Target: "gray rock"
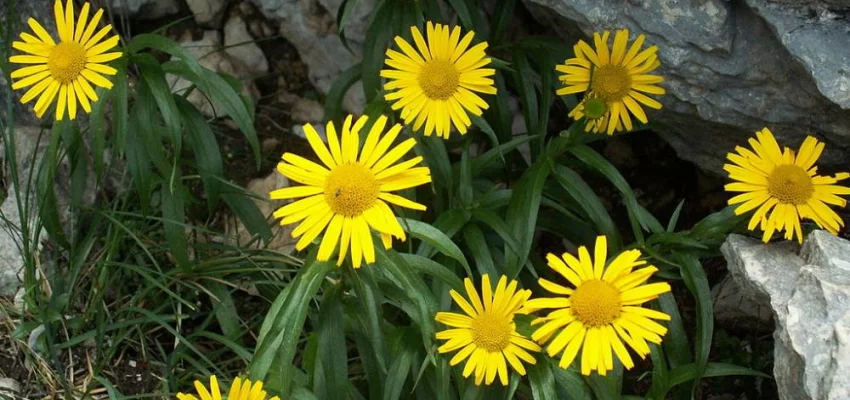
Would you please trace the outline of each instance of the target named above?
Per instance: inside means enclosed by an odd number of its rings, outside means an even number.
[[[238,62],[247,74],[254,76],[258,76],[267,73],[269,68],[268,62],[264,54],[250,34],[242,17],[238,15],[233,15],[227,21],[224,27],[224,41],[225,51],[234,61]]]
[[[763,332],[772,328],[772,313],[769,305],[757,302],[750,298],[746,293],[735,281],[732,277],[727,275],[722,281],[714,286],[711,291],[715,319],[725,326],[740,327],[746,326],[754,331]]]
[[[194,15],[195,21],[202,26],[212,28],[218,28],[222,21],[227,4],[227,0],[186,0],[187,5]]]
[[[764,245],[755,240],[731,234],[722,247],[730,272],[738,284],[757,301],[768,300],[776,321],[774,359],[774,372],[780,398],[790,400],[837,400],[850,398],[850,270],[844,269],[840,263],[833,262],[831,257],[850,253],[850,242],[837,238],[827,238],[828,232],[816,231],[807,237],[800,255],[795,255],[794,248],[775,244]]]
[[[180,5],[178,0],[111,0],[112,11],[124,16],[148,20],[156,19],[175,14],[180,11]]]
[[[659,132],[682,156],[709,170],[720,172],[726,154],[764,126],[770,127],[782,143],[796,148],[808,133],[827,141],[827,149],[820,162],[831,167],[845,163],[850,151],[850,52],[836,50],[850,48],[850,25],[845,18],[833,17],[846,14],[847,0],[803,1],[751,0],[736,2],[720,0],[524,0],[535,17],[570,42],[605,29],[629,28],[633,36],[644,32],[648,43],[658,45],[667,94],[660,99],[665,105],[662,111],[651,113],[650,118],[669,127]]]
[[[259,98],[259,91],[250,79],[254,76],[247,69],[244,64],[232,58],[229,53],[222,50],[221,35],[216,31],[204,31],[203,36],[200,40],[194,41],[189,38],[185,38],[180,41],[189,54],[196,58],[202,66],[216,72],[229,74],[243,81],[243,93],[253,99],[255,103]],[[206,96],[197,90],[193,90],[186,99],[200,110],[203,115],[210,117],[222,117],[222,111],[216,109]],[[174,92],[179,93],[188,89],[193,85],[188,80],[172,75],[168,75],[167,79]]]
[[[368,21],[374,4],[374,0],[360,0],[354,8],[345,28],[346,34],[352,52],[345,48],[336,32],[335,17],[343,0],[252,0],[263,15],[270,20],[278,23],[280,33],[297,48],[302,61],[309,67],[309,80],[322,93],[327,93],[340,73],[359,61]],[[361,85],[357,83],[348,92],[342,103],[347,112],[360,114],[366,106]]]
[[[24,265],[24,259],[21,250],[20,230],[21,222],[21,215],[18,209],[18,202],[16,196],[10,195],[5,199],[0,207],[0,242],[0,296],[14,296],[18,289],[23,285],[21,272]]]
[[[850,246],[847,245],[847,241],[837,237],[826,231],[816,230],[809,235],[801,249],[800,254],[810,264],[825,266],[836,269],[841,269],[850,272]]]

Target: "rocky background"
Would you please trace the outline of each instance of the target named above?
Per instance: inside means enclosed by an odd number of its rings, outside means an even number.
[[[674,148],[681,160],[653,134],[630,135],[607,142],[604,154],[620,169],[651,210],[671,210],[682,197],[699,209],[685,208],[682,221],[700,217],[725,205],[721,167],[726,153],[762,127],[769,126],[780,140],[795,148],[808,133],[828,143],[821,169],[825,174],[850,168],[850,0],[524,0],[514,29],[561,36],[568,43],[599,30],[625,28],[648,35],[647,43],[658,44],[667,94],[662,98],[665,108],[651,117],[654,130]],[[257,127],[265,157],[262,171],[269,171],[283,150],[294,151],[307,145],[298,137],[301,123],[323,121],[322,99],[342,71],[357,63],[374,0],[360,0],[345,29],[351,51],[340,42],[335,19],[342,0],[95,0],[96,5],[108,8],[116,27],[126,39],[175,21],[164,33],[182,44],[208,68],[233,75],[245,82],[245,91],[257,104]],[[817,231],[799,248],[785,244],[765,246],[740,236],[731,236],[723,249],[726,260],[706,267],[713,282],[718,332],[744,330],[752,334],[736,345],[755,358],[767,354],[767,364],[773,364],[779,396],[784,399],[850,399],[850,277],[850,243]],[[268,176],[240,167],[250,152],[235,134],[228,140],[229,120],[217,125],[234,180],[264,197],[271,187],[286,186],[285,178],[275,173]],[[20,106],[17,92],[11,115],[6,115],[6,96],[0,96],[0,118],[15,121],[19,169],[33,168],[44,143],[37,144],[42,130],[28,106]],[[0,296],[20,297],[20,255],[12,230],[0,229]],[[19,27],[31,15],[53,31],[52,0],[13,1]],[[234,218],[221,217],[226,236],[211,239],[246,243],[248,236]],[[359,83],[348,92],[343,105],[347,112],[360,113],[366,105]],[[20,223],[15,196],[0,196],[7,227]],[[188,98],[210,117],[216,116],[216,107],[196,92]],[[770,382],[757,381],[756,399],[777,396]],[[284,251],[291,245],[286,234],[278,234],[272,247]],[[0,2],[0,27],[6,28],[7,1]],[[605,206],[616,215],[617,193],[612,189],[611,203]],[[176,91],[186,88],[186,83],[176,78],[169,80]],[[525,133],[521,117],[516,117],[515,134]],[[257,200],[263,212],[272,213],[272,204]],[[0,88],[4,93],[7,83],[0,78]],[[64,188],[57,182],[58,198]]]

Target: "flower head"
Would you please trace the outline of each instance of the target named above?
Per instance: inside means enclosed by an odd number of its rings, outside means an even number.
[[[234,379],[227,397],[228,400],[267,400],[267,392],[262,390],[264,384],[260,381],[254,381],[253,386],[251,381],[247,379],[242,380],[238,377]],[[210,382],[209,390],[205,387],[203,383],[197,380],[194,383],[197,395],[200,396],[200,400],[221,400],[222,397],[216,376],[213,374],[210,378]],[[198,396],[191,394],[186,394],[182,393],[177,393],[177,400],[198,400]],[[268,399],[269,400],[279,400],[279,396],[275,396]]]
[[[450,33],[449,26],[427,22],[427,42],[416,25],[410,28],[417,49],[398,35],[394,40],[402,53],[388,48],[385,64],[392,68],[381,70],[381,76],[389,80],[384,87],[388,92],[385,97],[392,105],[393,110],[402,109],[401,118],[416,131],[425,124],[424,135],[429,136],[435,131],[438,137],[449,138],[452,124],[463,135],[472,123],[466,112],[480,116],[489,105],[474,92],[493,94],[497,93],[492,77],[496,70],[486,67],[492,60],[486,56],[487,41],[469,47],[475,34],[471,31],[460,37],[461,29],[456,26]]]
[[[363,259],[368,263],[374,262],[375,254],[371,230],[379,232],[385,248],[390,248],[392,236],[405,241],[405,233],[387,203],[416,210],[426,210],[425,206],[390,192],[414,187],[431,182],[430,171],[427,167],[416,167],[424,158],[418,156],[396,164],[416,143],[412,137],[391,148],[403,126],[396,124],[384,135],[387,118],[383,115],[375,122],[361,148],[360,131],[368,119],[364,116],[352,124],[353,118],[348,116],[343,125],[340,139],[332,121],[326,127],[328,146],[324,144],[315,129],[309,124],[303,126],[307,139],[323,166],[293,153],[284,153],[277,169],[284,176],[303,185],[278,189],[270,192],[271,200],[300,199],[278,209],[274,214],[274,218],[281,218],[281,225],[300,223],[292,232],[292,237],[299,238],[295,249],[302,250],[324,231],[317,258],[321,261],[328,260],[339,244],[338,266],[342,263],[350,247],[353,266],[359,268]]]
[[[837,196],[850,194],[850,188],[835,184],[850,177],[850,173],[844,172],[831,177],[818,175],[816,163],[825,145],[809,135],[803,142],[797,154],[786,146],[782,152],[770,129],[764,128],[749,140],[752,150],[737,146],[736,153],[728,153],[727,158],[731,163],[724,164],[724,168],[734,182],[726,185],[725,190],[731,192],[744,192],[728,200],[730,205],[738,205],[734,212],[738,215],[757,209],[750,219],[748,229],[753,230],[758,225],[763,232],[763,241],[767,242],[775,231],[785,232],[784,238],[791,241],[795,235],[800,243],[803,239],[800,220],[806,218],[813,220],[818,226],[834,234],[845,224],[841,219],[827,204],[844,207],[847,201]]]
[[[526,375],[521,360],[534,365],[536,360],[527,351],[540,351],[540,347],[517,332],[514,320],[515,314],[523,313],[522,308],[532,294],[530,290],[517,290],[517,282],[513,280],[508,284],[506,276],[501,276],[494,293],[487,273],[482,278],[482,297],[467,277],[464,282],[469,302],[454,290],[450,291],[451,296],[464,313],[438,312],[435,320],[453,328],[436,333],[437,339],[448,341],[438,349],[440,354],[460,350],[449,362],[453,366],[467,359],[462,375],[467,378],[474,370],[476,386],[483,381],[488,385],[493,382],[497,373],[503,386],[508,384],[508,364],[521,375]]]
[[[571,112],[570,116],[577,120],[587,117],[589,122],[587,129],[596,133],[604,132],[610,135],[617,131],[633,129],[631,115],[646,124],[648,120],[641,104],[659,110],[663,105],[643,93],[662,95],[666,91],[657,84],[664,81],[663,77],[647,74],[661,65],[657,56],[657,46],[653,46],[641,51],[646,35],[640,35],[628,48],[629,31],[624,29],[616,32],[613,43],[613,48],[609,48],[610,31],[593,34],[595,49],[581,39],[574,47],[575,56],[556,66],[556,70],[563,73],[559,78],[566,86],[557,91],[557,95],[562,95],[585,92],[587,96],[583,102]],[[604,116],[587,115],[587,99],[604,103]]]
[[[623,342],[627,344],[643,358],[650,352],[647,342],[659,344],[667,329],[653,320],[670,320],[669,315],[640,306],[670,290],[670,285],[664,282],[644,284],[657,270],[655,266],[636,267],[645,265],[646,261],[640,261],[641,254],[639,250],[623,251],[606,267],[607,243],[605,236],[599,236],[596,241],[593,260],[585,246],[578,247],[578,259],[566,252],[560,257],[550,253],[547,257],[549,267],[566,279],[572,287],[566,287],[540,277],[539,284],[545,289],[561,297],[531,299],[526,306],[528,310],[555,309],[545,316],[534,321],[533,325],[541,325],[532,335],[532,339],[542,344],[549,343],[546,350],[550,357],[562,352],[559,367],[566,368],[572,363],[581,348],[581,374],[588,375],[594,370],[603,375],[614,368],[612,351],[627,369],[631,369],[634,364]]]
[[[100,8],[89,21],[90,3],[85,3],[79,16],[75,23],[72,0],[68,0],[63,8],[61,0],[55,0],[54,9],[59,40],[58,44],[35,19],[29,18],[28,24],[36,36],[24,32],[20,34],[21,41],[13,41],[13,48],[28,54],[11,56],[9,62],[30,65],[11,72],[12,90],[19,90],[30,87],[21,99],[21,103],[27,103],[40,95],[33,109],[38,117],[42,117],[58,94],[56,120],[63,120],[67,108],[69,119],[76,119],[78,101],[86,113],[91,112],[91,102],[97,101],[98,97],[91,84],[109,89],[113,84],[102,75],[115,75],[118,70],[103,64],[121,57],[122,52],[106,52],[118,45],[119,37],[114,35],[104,40],[105,36],[112,30],[112,26],[108,25],[94,33],[104,11]]]

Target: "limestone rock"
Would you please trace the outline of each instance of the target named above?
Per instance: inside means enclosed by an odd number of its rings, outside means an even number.
[[[203,36],[200,40],[194,41],[190,39],[181,40],[181,45],[204,67],[216,72],[229,74],[243,81],[243,94],[247,95],[256,102],[259,97],[259,91],[249,78],[253,78],[251,72],[247,70],[243,63],[233,59],[229,53],[221,50],[221,35],[216,31],[204,31]],[[207,117],[221,117],[223,112],[217,109],[204,94],[197,90],[193,90],[188,97],[188,101],[194,105]],[[168,74],[167,79],[174,92],[179,93],[184,91],[192,86],[191,82],[180,77]]]
[[[738,284],[757,301],[767,301],[773,312],[776,325],[774,359],[774,372],[780,398],[790,400],[836,400],[850,398],[850,270],[844,269],[842,264],[831,259],[850,252],[850,242],[834,237],[829,239],[827,231],[815,231],[807,237],[799,256],[793,247],[783,244],[764,245],[755,240],[731,234],[722,247],[730,272]]]
[[[309,79],[316,89],[323,93],[327,93],[340,73],[359,61],[368,21],[371,15],[375,0],[360,0],[352,11],[345,28],[347,39],[352,52],[345,48],[339,38],[335,24],[335,17],[343,0],[251,0],[267,19],[278,23],[280,33],[297,48],[302,61],[309,67]],[[343,106],[348,112],[360,114],[366,106],[361,85],[357,83],[350,89],[343,102]]]
[[[194,15],[195,21],[202,26],[212,28],[218,28],[220,25],[223,18],[227,3],[227,0],[186,0],[187,5]]]
[[[255,40],[249,33],[245,23],[241,16],[235,15],[228,19],[224,27],[224,41],[225,51],[232,59],[241,64],[243,69],[249,74],[253,76],[258,76],[267,73],[269,69],[269,64],[263,52],[254,41]]]
[[[0,378],[0,394],[0,398],[6,398],[3,396],[11,396],[11,398],[20,393],[21,388],[20,383],[13,379],[9,378]]]
[[[180,5],[178,0],[112,0],[111,5],[113,12],[127,17],[131,17],[148,20],[158,19],[167,16],[175,14],[180,11]]]
[[[714,286],[711,292],[715,319],[726,326],[743,327],[760,332],[769,331],[772,327],[772,313],[769,305],[760,303],[750,298],[745,291],[736,282],[732,277],[727,275],[722,281]]]
[[[824,165],[841,165],[850,154],[850,52],[836,50],[850,48],[850,24],[844,16],[849,6],[847,0],[747,0],[742,2],[718,0],[524,0],[533,15],[570,43],[600,30],[629,28],[633,38],[640,33],[647,34],[647,43],[658,45],[661,66],[657,72],[664,76],[667,94],[659,99],[665,105],[661,111],[650,114],[650,118],[671,128],[660,132],[682,157],[695,162],[702,167],[720,173],[725,155],[764,126],[771,128],[781,143],[797,147],[808,133],[827,141],[827,149],[821,160]]]

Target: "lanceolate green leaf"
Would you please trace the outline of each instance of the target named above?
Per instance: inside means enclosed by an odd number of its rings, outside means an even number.
[[[426,274],[438,279],[457,291],[463,291],[463,282],[457,277],[456,273],[443,264],[437,262],[425,257],[420,256],[415,254],[399,253],[400,257],[405,260],[406,265],[421,274]]]
[[[463,236],[475,263],[476,267],[480,275],[489,274],[492,280],[501,275],[496,268],[493,257],[490,251],[484,235],[479,227],[475,223],[466,225],[463,231]]]
[[[381,327],[383,296],[369,268],[365,268],[355,273],[349,273],[348,275],[353,291],[357,298],[357,302],[366,322],[367,334],[372,348],[374,349],[375,359],[382,373],[386,373],[386,362],[384,358],[384,335]]]
[[[618,249],[622,246],[619,234],[613,221],[603,206],[601,201],[586,182],[576,172],[569,168],[562,165],[555,165],[553,175],[558,183],[566,190],[567,194],[574,198],[596,227],[599,233],[608,236],[609,248]]]
[[[505,272],[509,278],[516,278],[528,258],[535,232],[539,207],[541,201],[543,187],[550,172],[549,161],[544,159],[531,166],[520,178],[513,190],[511,200],[507,209],[506,223],[512,228],[512,236],[517,239],[519,247],[518,251],[506,250]]]
[[[419,326],[425,348],[430,348],[434,339],[435,323],[433,318],[438,308],[437,301],[432,293],[421,277],[415,274],[404,264],[404,260],[399,254],[392,250],[385,250],[380,246],[376,246],[376,253],[378,257],[377,263],[382,269],[382,273],[389,275],[403,293],[411,302],[414,308],[410,316]]]
[[[173,176],[173,182],[165,181],[160,192],[162,201],[162,211],[165,234],[171,253],[174,257],[178,265],[182,267],[188,267],[189,265],[187,236],[185,230],[185,190],[180,182],[182,177],[179,170],[175,170]]]
[[[687,364],[672,369],[669,374],[669,385],[668,390],[680,384],[703,377],[715,377],[739,375],[757,376],[762,378],[771,379],[769,375],[747,368],[729,364],[721,363],[707,363],[704,368],[700,368],[695,364]]]
[[[176,103],[172,94],[169,86],[165,79],[165,74],[158,61],[148,54],[143,54],[135,57],[134,60],[140,71],[142,79],[149,89],[149,93],[152,95],[161,116],[171,137],[172,146],[174,146],[174,154],[181,154],[182,144],[182,138],[181,125]]]
[[[334,263],[329,261],[321,262],[314,261],[311,254],[311,261],[305,264],[290,285],[289,290],[283,292],[279,295],[286,298],[277,313],[267,315],[267,318],[273,318],[270,327],[265,335],[261,335],[251,364],[250,375],[252,379],[264,380],[272,368],[276,369],[280,378],[282,393],[286,393],[294,374],[290,368],[296,352],[296,348],[303,328],[310,302],[318,291],[325,277],[334,267]]]
[[[224,176],[222,160],[218,143],[212,130],[202,114],[182,97],[177,97],[176,102],[180,115],[185,125],[189,143],[192,148],[198,167],[198,172],[203,182],[205,191],[209,199],[208,209],[213,210],[219,202],[221,187],[218,179]]]
[[[692,397],[700,380],[704,375],[707,367],[713,334],[713,304],[708,281],[703,268],[697,257],[684,253],[678,253],[676,258],[679,264],[684,282],[696,301],[697,324],[695,342],[695,369],[693,375],[694,382],[690,390]]]
[[[339,283],[327,291],[323,297],[316,333],[318,334],[317,359],[316,367],[322,369],[321,374],[314,374],[313,391],[322,398],[334,398],[337,394],[346,392],[348,384],[348,362],[345,338],[345,323],[342,302],[342,289]]]
[[[466,270],[471,272],[470,267],[459,247],[442,231],[426,223],[419,221],[409,219],[405,220],[399,219],[402,226],[410,235],[427,243],[442,253],[458,261]]]
[[[544,357],[538,357],[543,359],[539,360],[535,365],[530,365],[526,366],[533,397],[536,400],[557,400],[558,398],[556,391],[555,379],[551,369],[552,367],[548,361]]]

